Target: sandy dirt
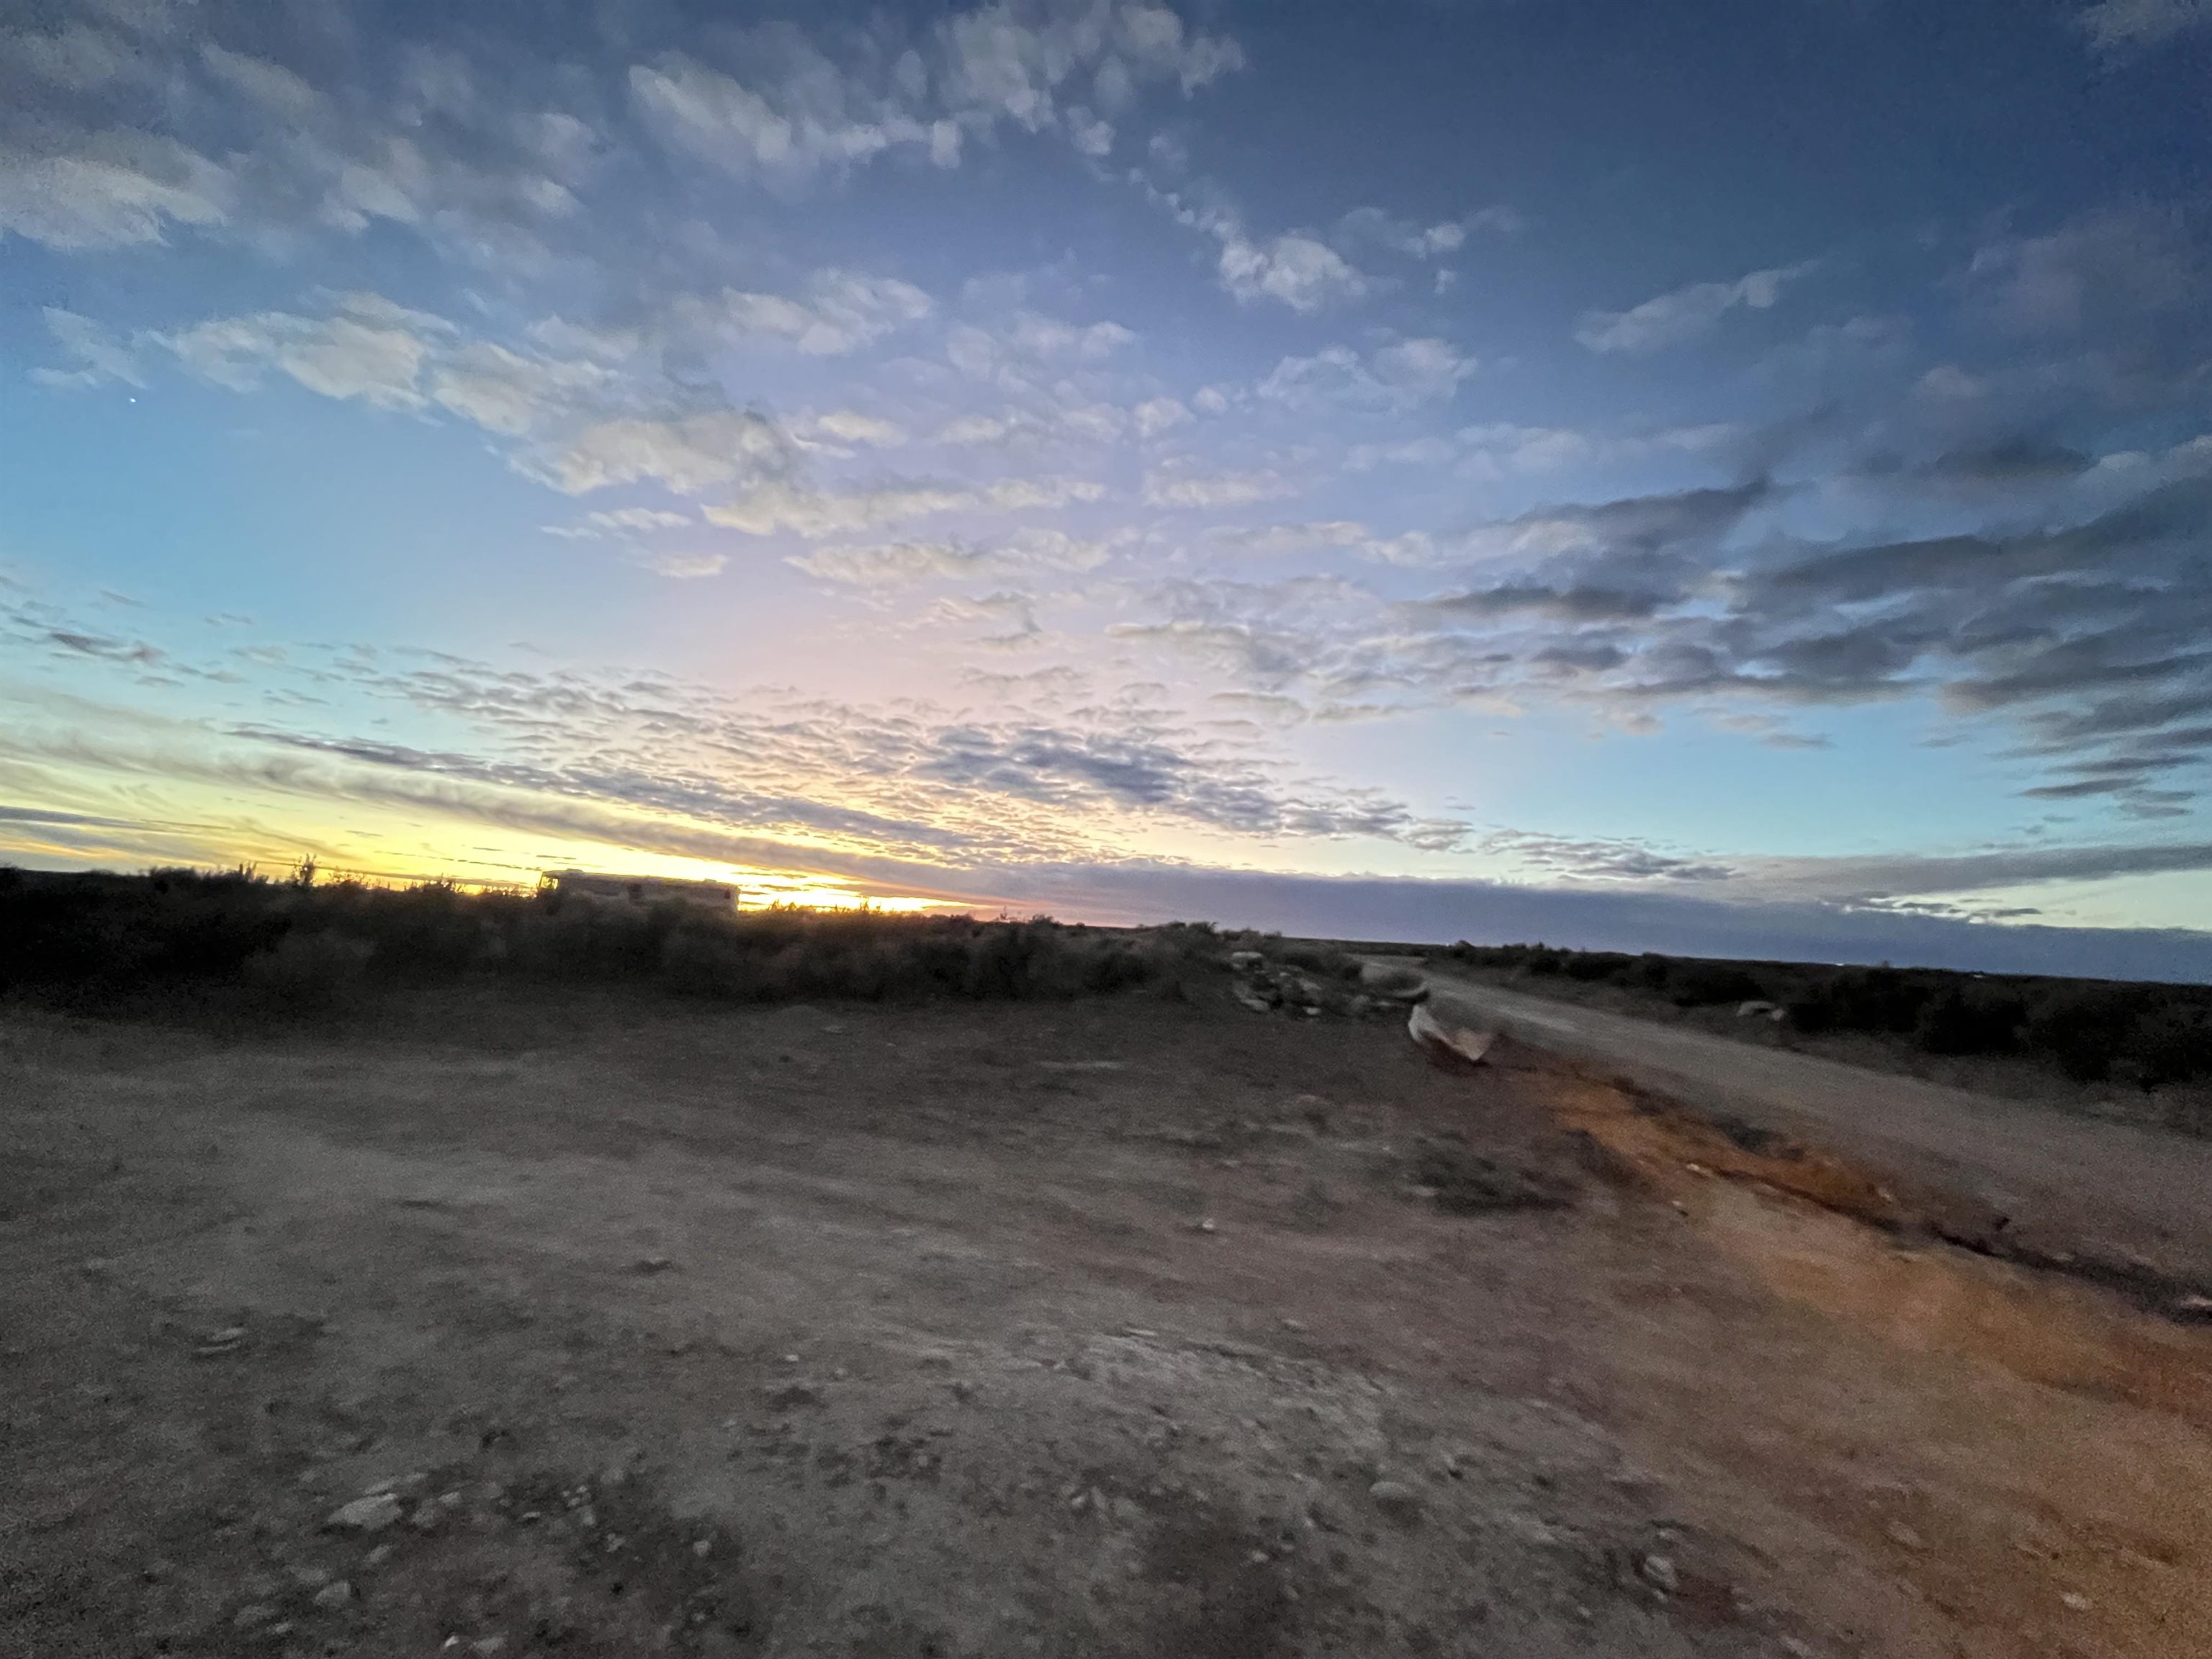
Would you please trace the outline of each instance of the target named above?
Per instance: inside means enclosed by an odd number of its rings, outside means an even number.
[[[2212,1139],[2070,1113],[1668,1024],[1507,990],[1425,964],[1439,1008],[1456,1008],[1464,1021],[1516,1032],[1589,1068],[1811,1139],[1863,1165],[1944,1188],[1979,1208],[1986,1228],[2002,1218],[2011,1244],[2023,1253],[2081,1256],[2114,1280],[2140,1279],[2147,1291],[2187,1295],[2212,1291]]]
[[[0,1651],[10,1654],[1667,1655],[2188,1656],[2212,1651],[2212,1332],[2152,1316],[2115,1292],[1918,1237],[1909,1194],[1888,1214],[1854,1207],[1869,1180],[1820,1149],[1744,1139],[1505,1043],[1468,1076],[1427,1066],[1396,1022],[1247,1013],[1222,994],[1049,1006],[724,1012],[663,1001],[474,995],[348,1033],[252,1042],[15,1013],[0,1041]]]

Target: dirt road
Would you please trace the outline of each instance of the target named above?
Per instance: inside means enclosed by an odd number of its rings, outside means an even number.
[[[1470,1022],[1488,1024],[1585,1066],[1975,1198],[2004,1218],[2018,1238],[2096,1257],[2119,1270],[2144,1261],[2183,1283],[2212,1289],[2212,1141],[2063,1114],[1921,1081],[1504,990],[1423,963],[1441,1004],[1459,1007]]]
[[[1867,1227],[1843,1212],[1865,1181],[1815,1155],[1756,1152],[1522,1049],[1472,1077],[1431,1070],[1395,1023],[1249,1014],[1221,994],[1194,1001],[731,1012],[658,1000],[463,999],[333,1035],[220,1042],[182,1031],[10,1015],[0,1031],[0,1652],[32,1654],[604,1656],[1492,1656],[2200,1659],[2212,1634],[2212,1334],[2149,1318],[2106,1291]]]

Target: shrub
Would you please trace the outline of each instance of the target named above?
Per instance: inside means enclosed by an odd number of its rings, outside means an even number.
[[[2021,998],[2005,993],[1968,992],[1948,987],[1931,996],[1921,1006],[1914,1028],[1914,1042],[1929,1053],[1954,1055],[2012,1053],[2018,1046],[2019,1030],[2027,1014]]]
[[[1676,1005],[1686,1007],[1741,1001],[1761,997],[1764,992],[1759,981],[1741,969],[1721,963],[1692,962],[1677,963],[1668,984],[1669,996]]]
[[[2108,995],[2090,992],[2055,996],[2031,1013],[2024,1033],[2028,1046],[2051,1057],[2069,1078],[2083,1082],[2106,1079],[2120,1049],[2126,1021]]]
[[[295,1018],[339,1012],[355,1003],[361,993],[375,946],[365,940],[328,931],[289,933],[272,947],[249,958],[243,965],[243,979],[272,1012]]]
[[[402,890],[168,871],[148,877],[41,876],[0,870],[0,982],[74,1000],[97,1000],[188,984],[246,984],[272,1010],[337,1006],[373,983],[398,986],[443,983],[468,973],[654,986],[684,994],[747,1002],[799,997],[1027,999],[1077,997],[1174,981],[1193,963],[1219,958],[1224,945],[1212,928],[1188,923],[1140,933],[1062,926],[1043,917],[1018,921],[773,908],[724,917],[670,905],[647,911],[559,903],[511,894],[469,894],[435,882]],[[1316,945],[1296,950],[1330,972],[1358,968],[1346,953]]]

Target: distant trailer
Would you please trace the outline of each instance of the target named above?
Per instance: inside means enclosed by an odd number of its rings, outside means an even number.
[[[600,906],[646,909],[671,902],[726,916],[737,912],[741,890],[734,884],[711,881],[615,875],[573,870],[546,872],[539,889],[559,899]]]

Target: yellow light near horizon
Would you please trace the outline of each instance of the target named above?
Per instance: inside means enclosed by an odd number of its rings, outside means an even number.
[[[801,887],[781,890],[762,898],[761,903],[786,904],[810,909],[848,910],[865,908],[905,914],[921,913],[936,909],[959,910],[969,907],[910,896],[859,894],[846,890],[821,887]]]

